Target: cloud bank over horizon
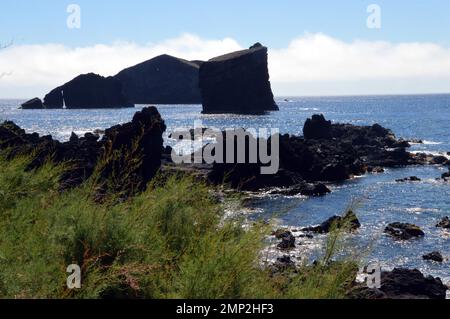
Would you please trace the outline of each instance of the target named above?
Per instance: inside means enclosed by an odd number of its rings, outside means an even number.
[[[302,35],[292,40],[286,48],[269,48],[269,67],[274,94],[278,96],[313,95],[388,94],[450,93],[450,48],[433,43],[418,42],[404,43],[394,43],[379,41],[367,41],[357,40],[350,42],[345,42],[320,33]],[[145,45],[140,45],[128,42],[116,42],[109,45],[103,44],[87,47],[72,48],[59,44],[25,45],[16,45],[0,51],[0,98],[21,98],[42,97],[52,89],[70,80],[80,74],[92,72],[107,76],[116,74],[121,70],[149,59],[161,54],[168,54],[189,60],[207,60],[216,56],[241,49],[250,45],[243,46],[231,38],[209,40],[192,34],[184,34],[179,37]]]

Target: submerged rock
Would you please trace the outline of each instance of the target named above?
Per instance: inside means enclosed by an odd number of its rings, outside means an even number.
[[[420,182],[421,180],[421,179],[415,176],[410,176],[412,177],[409,177],[401,179],[397,179],[396,182]]]
[[[395,269],[390,272],[382,272],[381,277],[381,287],[378,289],[371,289],[362,284],[355,287],[355,289],[350,292],[349,297],[353,299],[446,299],[446,294],[448,287],[443,284],[440,278],[435,278],[431,276],[426,277],[417,269],[412,270],[404,269]]]
[[[413,238],[417,238],[425,236],[425,234],[420,227],[417,226],[412,224],[407,223],[403,223],[395,222],[397,223],[392,223],[387,226],[384,231],[387,234],[398,240],[408,240]]]
[[[61,108],[65,105],[68,109],[91,108],[115,108],[134,107],[134,104],[129,101],[123,91],[122,83],[118,80],[112,77],[103,77],[93,73],[77,76],[77,77],[63,85],[54,89],[44,97],[44,102],[45,108]]]
[[[199,83],[202,96],[203,110],[203,114],[222,113],[255,114],[261,114],[267,111],[277,111],[278,107],[275,103],[269,80],[269,76],[267,58],[268,52],[267,48],[258,43],[247,50],[235,52],[214,58],[202,64],[200,68]]]
[[[199,75],[200,61],[191,62],[165,54],[154,58],[129,68],[123,70],[115,76],[123,85],[123,90],[125,94],[132,103],[139,104],[201,104],[201,95],[199,87]]]
[[[431,253],[430,253],[423,256],[423,259],[426,260],[433,261],[441,263],[445,260],[444,259],[441,253],[436,251]]]

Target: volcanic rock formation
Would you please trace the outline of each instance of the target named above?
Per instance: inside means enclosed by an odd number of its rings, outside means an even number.
[[[28,155],[33,154],[28,168],[33,169],[41,166],[50,159],[57,163],[69,163],[61,179],[61,184],[63,189],[77,186],[91,176],[97,167],[101,183],[113,179],[111,184],[115,187],[107,191],[117,191],[126,194],[143,189],[156,173],[161,164],[161,156],[163,148],[163,140],[162,135],[166,128],[163,120],[155,107],[148,107],[135,114],[131,122],[115,126],[106,130],[103,138],[99,141],[99,136],[92,133],[86,133],[82,138],[73,133],[69,141],[62,143],[49,136],[40,136],[36,133],[29,134],[12,122],[5,122],[0,125],[0,150],[8,150],[10,158],[22,154]],[[107,189],[103,186],[102,190],[104,194]]]
[[[200,68],[199,80],[203,103],[203,114],[220,113],[257,114],[262,114],[268,111],[274,111],[278,110],[278,106],[276,105],[269,80],[268,63],[268,52],[267,48],[258,43],[248,49],[235,52],[214,58],[202,64]]]
[[[61,108],[65,105],[67,109],[93,108],[111,108],[134,107],[130,102],[123,92],[122,82],[112,77],[103,77],[93,73],[80,75],[69,82],[53,90],[45,96],[44,101],[45,108]]]
[[[195,61],[191,62],[168,55],[162,55],[126,69],[117,74],[115,78],[122,82],[125,95],[135,104],[201,104],[201,96],[199,86],[199,66],[202,61]]]

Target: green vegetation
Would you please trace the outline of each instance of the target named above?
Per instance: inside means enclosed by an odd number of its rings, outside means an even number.
[[[153,182],[146,191],[126,200],[111,198],[99,202],[94,196],[95,184],[90,180],[77,189],[62,192],[59,188],[59,177],[64,168],[47,163],[38,170],[27,171],[28,158],[9,160],[3,155],[0,160],[0,297],[5,298],[343,298],[355,274],[354,264],[345,262],[331,262],[331,252],[327,249],[323,262],[315,266],[304,266],[299,269],[276,273],[260,266],[260,253],[269,230],[267,226],[256,224],[249,229],[243,227],[240,220],[223,221],[223,206],[214,200],[208,187],[188,177],[162,177]],[[66,266],[77,263],[82,268],[82,289],[70,290],[66,288]]]

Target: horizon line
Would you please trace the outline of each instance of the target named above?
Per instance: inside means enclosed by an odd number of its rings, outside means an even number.
[[[421,96],[444,95],[450,95],[450,91],[448,92],[422,93],[385,93],[363,94],[339,94],[321,95],[317,94],[307,95],[274,95],[274,99],[299,98],[311,98],[318,97],[316,98],[325,97],[372,97],[393,96],[391,97],[400,96]],[[23,101],[27,101],[36,97],[0,97],[0,100],[7,100],[14,101],[12,100]],[[183,104],[186,105],[198,105],[196,104]],[[142,105],[140,104],[134,104],[137,105]],[[158,104],[161,105],[166,105],[164,104]],[[152,104],[151,102],[147,104]],[[178,105],[183,105],[182,103]],[[146,104],[141,104],[144,105]],[[172,104],[175,105],[177,104]],[[200,105],[202,104],[197,104]]]

